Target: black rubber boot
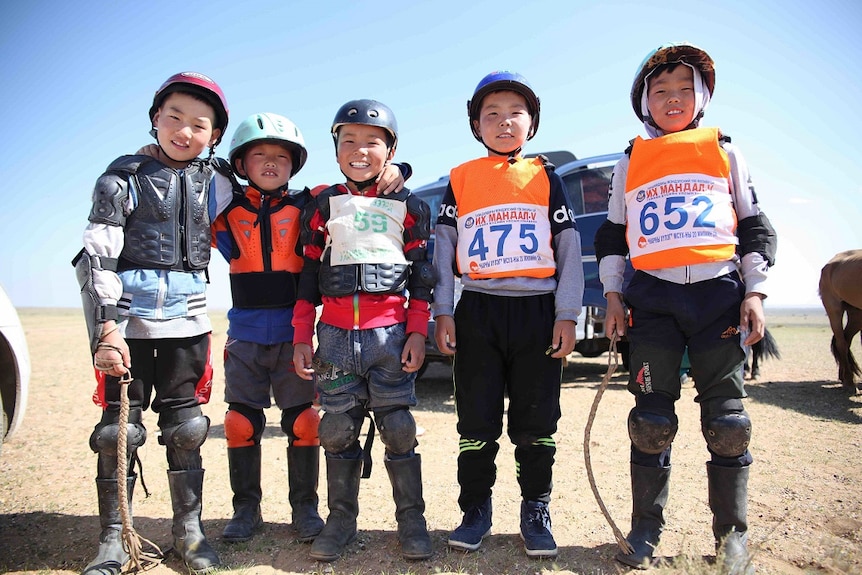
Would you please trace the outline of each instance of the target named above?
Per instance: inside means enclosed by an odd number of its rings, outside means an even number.
[[[173,512],[173,525],[172,530],[175,551],[179,554],[189,569],[195,573],[204,573],[220,565],[219,557],[206,539],[201,521],[202,495],[204,469],[196,470],[168,471],[168,481],[171,495]]]
[[[430,558],[433,554],[432,542],[428,533],[424,516],[425,504],[422,492],[421,459],[419,454],[409,458],[394,460],[386,460],[385,464],[392,486],[396,510],[395,514],[398,525],[398,535],[401,546],[403,557],[410,560],[422,560]]]
[[[747,549],[747,486],[749,475],[749,467],[733,468],[723,467],[707,463],[707,472],[709,492],[709,504],[713,514],[713,532],[715,537],[717,556],[722,559],[727,575],[752,575],[755,571]]]
[[[101,530],[97,555],[82,571],[82,575],[119,575],[123,566],[129,561],[129,554],[124,550],[121,538],[122,530],[122,521],[119,509],[119,493],[117,481],[113,479],[102,479],[97,478],[96,482]],[[128,495],[130,510],[136,476],[127,477]]]
[[[233,516],[224,529],[222,536],[226,542],[241,542],[250,540],[253,536],[255,530],[261,527],[263,523],[260,504],[262,499],[261,482],[261,445],[253,445],[246,447],[227,448],[230,482],[233,493]]]
[[[320,561],[334,561],[340,556],[346,546],[354,540],[357,533],[358,497],[362,459],[344,459],[326,458],[328,505],[330,512],[324,527],[311,546],[310,557]]]
[[[658,544],[665,524],[663,512],[668,500],[668,489],[670,473],[670,467],[659,468],[642,466],[631,463],[631,474],[633,509],[632,516],[632,528],[626,539],[634,550],[632,554],[626,554],[621,551],[616,554],[615,559],[635,569],[648,569],[653,561],[653,553]]]
[[[324,522],[318,512],[318,497],[317,493],[319,472],[319,464],[320,446],[300,446],[290,445],[287,449],[287,456],[289,496],[292,512],[292,523],[300,542],[310,542],[320,533],[324,526]]]

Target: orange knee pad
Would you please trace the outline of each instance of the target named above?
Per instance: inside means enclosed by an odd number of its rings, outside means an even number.
[[[225,414],[224,426],[224,430],[228,448],[247,447],[255,445],[255,431],[254,426],[250,420],[244,415],[238,411],[230,410]]]
[[[320,444],[318,432],[318,428],[320,423],[320,416],[317,410],[312,407],[308,407],[299,414],[294,421],[292,429],[294,437],[292,445],[297,446],[319,446]]]

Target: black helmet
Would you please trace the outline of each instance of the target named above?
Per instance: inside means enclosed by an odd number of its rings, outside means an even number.
[[[526,79],[518,73],[507,71],[495,71],[484,77],[477,86],[472,97],[467,103],[469,121],[471,130],[475,138],[481,142],[482,138],[475,128],[473,123],[478,117],[484,97],[492,92],[506,90],[521,94],[526,99],[528,110],[532,119],[530,132],[527,137],[527,141],[534,136],[538,128],[540,112],[540,101]]]
[[[353,124],[376,126],[382,128],[388,132],[392,138],[391,147],[396,148],[398,133],[397,121],[391,109],[383,103],[369,99],[351,100],[340,107],[334,118],[330,132],[337,147],[338,130],[342,125]]]

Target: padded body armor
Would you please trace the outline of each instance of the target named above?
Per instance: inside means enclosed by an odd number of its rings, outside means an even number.
[[[331,254],[328,248],[324,251],[319,273],[319,288],[322,295],[333,297],[349,296],[358,290],[374,294],[401,293],[407,288],[411,273],[411,264],[383,263],[366,263],[335,266],[331,265]],[[398,193],[384,196],[388,199],[407,202],[407,212],[415,217],[416,222],[412,227],[404,229],[404,243],[417,239],[429,239],[430,208],[405,188]],[[332,186],[320,194],[316,199],[316,207],[325,221],[329,221],[330,213],[329,197],[342,193],[338,187]],[[425,249],[415,253],[405,253],[406,258],[412,261],[425,260]],[[318,241],[323,248],[323,235],[312,233],[311,241]],[[309,218],[313,213],[308,209],[305,216]],[[305,224],[302,229],[308,229]]]
[[[206,269],[210,258],[210,221],[208,209],[208,194],[213,172],[206,162],[197,159],[180,173],[147,156],[123,156],[112,163],[96,185],[90,222],[124,226],[125,244],[119,260],[118,271],[140,267],[185,271]],[[137,202],[134,211],[125,216],[120,207],[128,194],[133,194]]]

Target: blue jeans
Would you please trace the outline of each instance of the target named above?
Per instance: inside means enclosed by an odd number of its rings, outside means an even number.
[[[321,405],[325,411],[332,413],[344,413],[359,404],[369,411],[393,406],[415,406],[417,402],[415,394],[415,383],[416,373],[407,373],[402,370],[401,355],[406,339],[405,324],[401,323],[385,327],[360,330],[346,330],[320,322],[317,326],[318,347],[316,355],[323,368],[318,370],[315,380]]]

